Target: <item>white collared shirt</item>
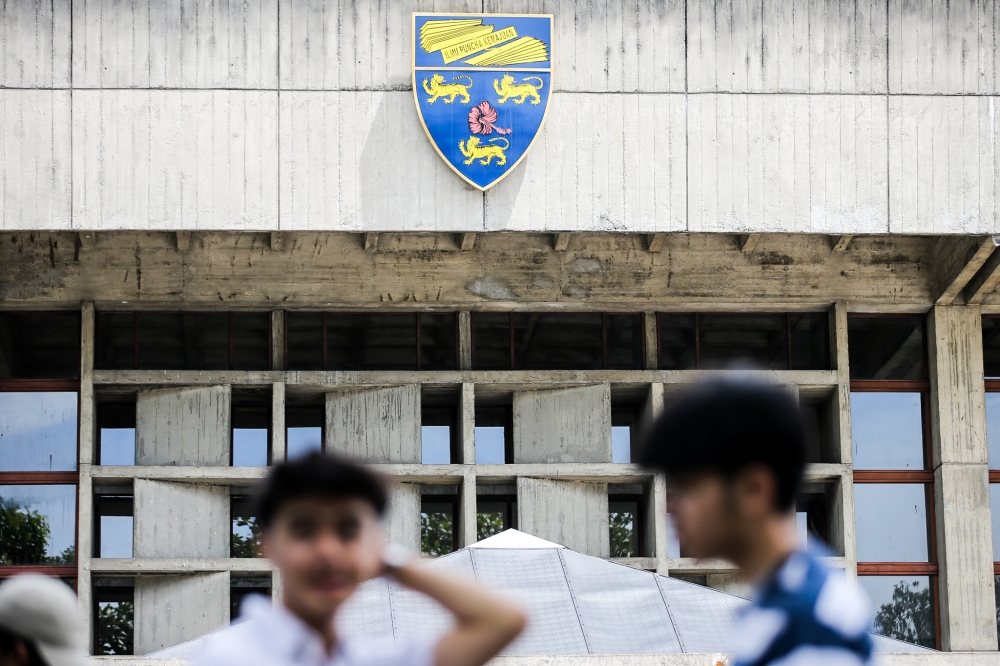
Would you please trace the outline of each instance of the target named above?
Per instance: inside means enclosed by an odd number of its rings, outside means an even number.
[[[208,638],[203,651],[193,662],[193,666],[328,666],[433,666],[435,649],[438,638],[394,643],[383,640],[339,640],[332,654],[327,655],[320,635],[278,602],[273,605],[263,598],[250,597],[243,603],[242,614],[245,620]]]

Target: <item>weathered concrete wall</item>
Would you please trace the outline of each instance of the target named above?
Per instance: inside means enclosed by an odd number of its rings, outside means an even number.
[[[390,487],[389,498],[389,505],[383,521],[389,541],[401,544],[414,553],[420,553],[420,516],[421,502],[420,485],[411,483],[395,483]]]
[[[228,558],[230,553],[231,515],[230,493],[228,487],[136,479],[134,483],[134,557],[201,557]]]
[[[418,0],[388,3],[354,0],[334,6],[308,0],[275,0],[204,8],[189,0],[121,4],[110,0],[61,0],[45,5],[4,5],[0,57],[0,138],[0,229],[430,230],[681,231],[868,233],[988,233],[997,231],[994,97],[998,91],[1000,20],[989,0],[974,0],[946,9],[931,0],[783,1],[779,3],[701,0],[601,4],[586,0],[449,0],[432,4],[435,11],[551,12],[555,15],[553,56],[555,95],[541,139],[522,166],[486,195],[466,187],[435,154],[418,123],[411,93],[410,12],[429,8]]]
[[[169,647],[206,634],[230,621],[230,572],[137,577],[135,581],[134,654],[142,655]]]
[[[399,387],[337,391],[326,395],[326,450],[339,453],[360,460],[377,463],[421,463],[421,408],[420,385],[413,384]]]
[[[513,463],[531,463],[612,462],[610,384],[601,384],[587,387],[516,392],[513,397]]]
[[[136,465],[226,466],[230,464],[231,387],[227,385],[200,388],[162,389],[138,392],[136,406]]]
[[[598,483],[517,477],[518,515],[518,529],[522,531],[565,546],[575,551],[598,557],[610,557],[607,483]]]

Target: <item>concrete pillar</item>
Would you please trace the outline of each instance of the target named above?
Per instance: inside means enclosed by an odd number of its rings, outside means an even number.
[[[668,575],[669,569],[667,562],[669,557],[668,546],[668,533],[667,492],[665,475],[659,474],[654,477],[652,484],[651,513],[653,517],[653,528],[650,532],[653,545],[653,551],[652,556],[656,558],[657,565],[656,572],[661,575]]]
[[[658,337],[656,312],[646,312],[644,318],[644,330],[645,368],[651,370],[657,369],[658,365]]]
[[[134,634],[134,655],[141,655],[160,650],[197,638],[230,623],[230,572],[217,572],[179,575],[140,576],[135,579]]]
[[[837,443],[840,447],[835,449],[836,457],[835,462],[852,463],[851,421],[850,412],[850,376],[848,342],[848,321],[846,304],[839,302],[834,304],[830,314],[831,338],[831,357],[832,363],[837,372],[836,403],[837,415],[835,419],[839,424]]]
[[[514,463],[556,463],[571,462],[599,463],[612,461],[611,430],[610,384],[605,383],[593,386],[516,392],[513,398],[513,433]]]
[[[389,505],[384,520],[385,527],[389,541],[401,544],[416,553],[420,553],[420,524],[421,494],[419,484],[397,483],[390,486],[389,499]]]
[[[79,454],[78,463],[82,465],[95,463],[94,459],[95,421],[94,415],[95,407],[93,381],[95,338],[95,316],[93,303],[88,302],[83,304],[81,315],[81,361],[79,421]]]
[[[459,370],[472,370],[472,342],[471,319],[471,313],[467,311],[458,312],[459,336]]]
[[[78,569],[77,576],[77,591],[83,621],[88,648],[93,653],[93,608],[92,595],[91,556],[93,549],[93,491],[90,465],[81,465],[78,489],[78,531],[76,557]]]
[[[271,370],[285,370],[285,332],[284,311],[271,311]]]
[[[285,461],[287,450],[285,419],[285,382],[277,382],[272,385],[272,411],[271,444],[271,455],[272,465]]]
[[[229,487],[136,479],[134,486],[134,558],[185,557],[228,558],[230,550],[231,520]]]
[[[412,384],[398,387],[344,390],[328,393],[326,397],[326,450],[371,463],[421,463],[421,406],[420,385]]]
[[[518,512],[518,526],[521,531],[565,546],[574,551],[602,558],[610,558],[609,522],[607,484],[518,477],[517,482]]]
[[[226,385],[194,388],[173,388],[138,392],[136,409],[137,425],[136,465],[219,466],[230,466],[231,387]]]
[[[942,645],[945,650],[997,650],[992,548],[986,547],[992,539],[989,493],[981,316],[979,306],[937,306],[932,310],[928,323],[931,388],[932,455],[935,477],[935,514],[941,602]]]
[[[475,474],[471,471],[464,473],[460,494],[458,524],[459,535],[458,544],[459,548],[471,545],[477,542],[477,487]]]
[[[95,316],[93,303],[87,302],[82,305],[81,320],[81,361],[79,423],[79,454],[78,463],[79,473],[78,496],[78,531],[76,557],[78,567],[77,590],[89,648],[92,652],[93,633],[92,628],[92,595],[90,569],[93,529],[93,498],[91,476],[91,466],[93,459],[95,431],[93,375],[95,342],[94,333]]]
[[[459,449],[462,457],[457,462],[464,464],[475,464],[475,385],[471,383],[463,383],[459,408]]]

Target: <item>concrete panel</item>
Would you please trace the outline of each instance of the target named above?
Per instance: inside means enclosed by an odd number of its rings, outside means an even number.
[[[928,353],[930,364],[931,390],[932,452],[934,467],[942,463],[967,463],[986,464],[988,460],[981,312],[979,306],[938,306],[932,309],[928,322]]]
[[[686,230],[686,176],[685,103],[683,95],[656,95],[576,94],[553,99],[541,134],[530,152],[517,169],[486,194],[486,229],[490,231],[521,230],[586,231],[631,231],[662,232]]]
[[[700,95],[689,97],[689,230],[720,232],[750,231],[839,233],[848,231],[884,234],[888,226],[886,147],[887,120],[884,101],[874,97],[783,95]]]
[[[71,19],[70,0],[51,0],[47,2],[28,2],[18,1],[4,2],[0,7],[0,87],[28,88],[68,87],[70,80],[70,54],[72,41],[70,37]]]
[[[230,462],[231,387],[226,385],[198,388],[164,389],[138,392],[136,407],[136,465],[229,466]]]
[[[572,388],[515,392],[513,399],[513,445],[514,463],[599,462],[612,462],[611,437],[610,384],[605,384]]]
[[[829,0],[789,0],[775,4],[756,0],[691,0],[687,3],[688,91],[749,92],[875,93],[886,92],[886,0],[855,0],[851,2],[836,2]]]
[[[168,557],[203,557],[226,558],[230,555],[231,513],[230,493],[228,486],[217,486],[138,479],[134,481],[134,529],[133,550],[135,558]]]
[[[76,91],[73,97],[73,225],[79,229],[234,229],[277,230],[277,92],[212,91],[115,91]]]
[[[529,534],[563,545],[572,550],[589,555],[606,558],[610,556],[609,522],[607,484],[518,477],[517,482],[518,510],[518,529]]]
[[[1000,13],[994,0],[968,0],[961,2],[941,2],[937,0],[889,0],[889,71],[890,91],[894,93],[997,94],[1000,90],[998,75],[1000,68]]]
[[[397,387],[336,391],[326,394],[326,450],[371,463],[421,463],[421,408],[420,385],[413,384]]]
[[[338,230],[483,231],[482,193],[467,185],[438,157],[420,125],[410,92],[288,92],[281,94],[281,229],[313,229]]]
[[[405,483],[395,483],[390,487],[388,508],[383,521],[389,541],[403,545],[416,554],[420,552],[420,523],[421,497],[419,484]]]
[[[277,0],[239,0],[219,2],[139,0],[127,3],[116,0],[73,0],[73,86],[80,88],[275,88],[277,83]]]
[[[935,470],[935,508],[940,574],[942,649],[947,650],[979,650],[996,651],[997,631],[992,549],[988,545],[992,539],[988,472],[986,464],[944,463]]]
[[[0,90],[0,196],[0,229],[70,229],[71,191],[71,142],[70,123],[71,95],[68,91]]]
[[[506,13],[545,13],[554,15],[553,56],[555,89],[578,92],[683,92],[685,88],[684,40],[685,4],[682,0],[667,0],[652,2],[641,0],[607,3],[582,0],[485,0],[482,11]]]
[[[134,651],[135,655],[143,655],[197,638],[230,623],[230,572],[218,572],[201,574],[139,577],[135,579]]]
[[[996,233],[999,228],[997,219],[998,169],[996,97],[894,96],[889,98],[889,143],[890,231],[894,233]]]

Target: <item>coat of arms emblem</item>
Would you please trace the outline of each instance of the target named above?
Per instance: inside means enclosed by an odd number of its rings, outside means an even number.
[[[459,14],[413,13],[413,91],[419,117],[432,144],[443,160],[468,183],[482,191],[501,181],[524,158],[541,129],[547,111],[551,85],[551,51],[552,15]]]

